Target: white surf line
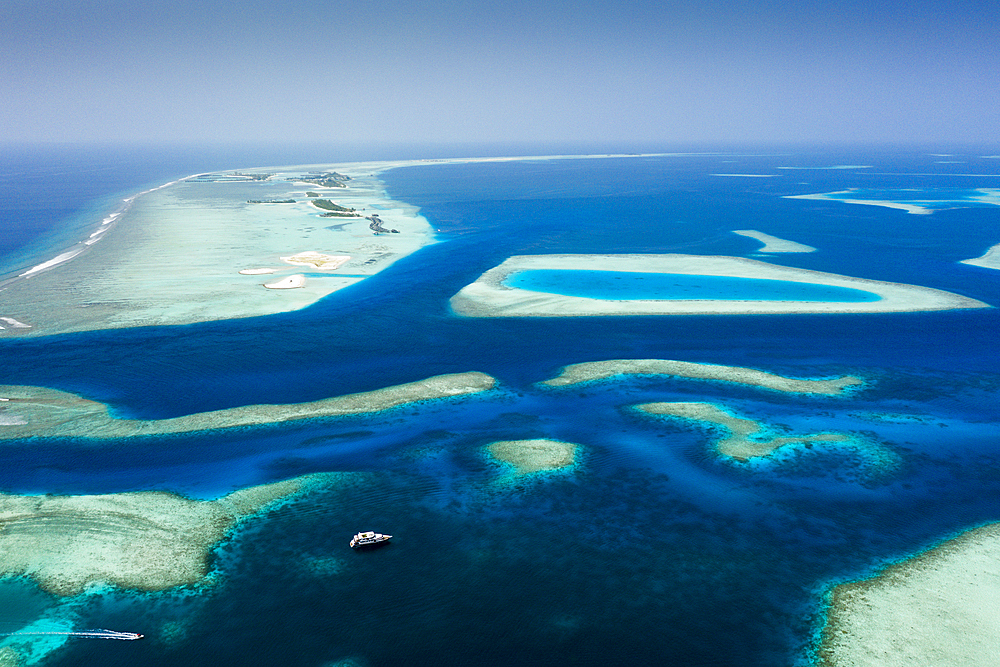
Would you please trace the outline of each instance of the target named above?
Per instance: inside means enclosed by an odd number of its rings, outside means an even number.
[[[138,197],[148,194],[193,178],[200,174],[192,174],[146,190],[123,199],[123,205],[120,209],[109,214],[102,220],[98,229],[89,235],[88,239],[77,243],[75,247],[61,253],[54,258],[41,263],[18,275],[17,278],[25,278],[71,260],[102,238],[105,232],[109,230],[112,223],[125,213]]]

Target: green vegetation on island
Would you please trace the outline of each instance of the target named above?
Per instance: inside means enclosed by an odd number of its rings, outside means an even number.
[[[314,199],[311,203],[318,208],[330,211],[343,212],[354,212],[356,209],[341,206],[327,199]]]
[[[266,173],[252,173],[236,172],[232,172],[231,175],[232,176],[244,178],[248,180],[255,181],[264,181],[269,179],[274,174]]]
[[[334,171],[335,172],[326,172],[312,173],[308,174],[304,177],[291,179],[300,182],[308,183],[324,187],[338,187],[342,188],[346,187],[345,182],[351,180],[349,176],[344,175]]]

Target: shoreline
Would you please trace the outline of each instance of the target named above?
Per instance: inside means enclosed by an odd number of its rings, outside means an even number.
[[[937,289],[788,267],[740,257],[673,254],[641,254],[591,255],[559,254],[555,255],[515,255],[483,274],[452,297],[450,301],[453,313],[466,317],[540,317],[670,315],[823,314],[910,312],[992,307],[980,301]],[[534,269],[561,270],[598,270],[650,273],[696,275],[778,280],[847,288],[869,292],[880,296],[878,301],[844,302],[757,300],[608,300],[529,291],[505,286],[504,281],[513,274]]]

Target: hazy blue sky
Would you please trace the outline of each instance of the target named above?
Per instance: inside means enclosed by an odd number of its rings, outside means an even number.
[[[667,0],[358,0],[322,1],[0,0],[0,140],[217,140],[397,142],[478,141],[718,142],[771,141],[994,142],[1000,125],[1000,10],[995,2],[808,0],[710,0],[678,3]]]

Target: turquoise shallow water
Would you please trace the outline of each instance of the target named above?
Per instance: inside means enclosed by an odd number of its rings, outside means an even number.
[[[918,217],[894,210],[781,197],[862,187],[888,191],[915,186],[906,172],[928,173],[930,157],[886,155],[877,164],[884,176],[838,170],[743,182],[709,176],[721,172],[773,173],[786,164],[872,164],[871,155],[711,156],[419,166],[385,174],[391,195],[418,206],[440,232],[441,241],[304,311],[269,317],[0,342],[0,383],[49,385],[108,402],[115,415],[160,418],[243,405],[298,402],[377,388],[447,372],[482,371],[498,377],[500,389],[488,396],[426,402],[371,415],[117,442],[91,440],[6,442],[0,449],[0,491],[19,493],[100,493],[156,489],[209,499],[241,487],[322,471],[357,471],[366,483],[316,492],[246,522],[210,556],[216,585],[157,593],[105,592],[70,601],[54,599],[22,581],[0,585],[0,618],[11,630],[49,613],[81,627],[144,631],[144,642],[74,640],[44,659],[52,667],[150,665],[325,667],[349,660],[355,665],[649,665],[761,667],[809,664],[813,635],[822,622],[822,594],[831,582],[861,576],[978,523],[1000,520],[998,310],[879,315],[476,319],[452,317],[447,302],[457,291],[514,254],[679,252],[752,257],[760,243],[731,233],[746,226],[816,247],[817,253],[770,259],[794,267],[946,289],[1000,305],[1000,273],[957,263],[993,245],[1000,218],[991,208],[955,209]],[[568,363],[620,358],[662,358],[751,367],[804,379],[854,373],[870,381],[863,390],[842,398],[782,394],[731,384],[660,377],[621,378],[558,390],[538,385]],[[845,432],[858,437],[853,448],[795,447],[772,460],[740,465],[715,455],[712,428],[638,415],[630,406],[652,401],[708,401],[763,424],[774,434]],[[573,472],[516,480],[482,454],[490,441],[552,437],[581,445],[581,459]],[[396,535],[391,547],[361,555],[346,546],[351,535],[366,528]],[[62,175],[60,198],[92,201],[84,171]],[[318,162],[289,155],[277,160],[235,159],[212,169]],[[21,193],[1,213],[16,222],[21,200],[31,220],[45,201]],[[173,165],[170,177],[208,169],[198,162]],[[922,174],[918,186],[932,191],[939,182]]]
[[[568,270],[539,269],[519,272],[508,277],[503,284],[509,287],[568,296],[613,300],[654,299],[661,300],[700,299],[705,300],[762,300],[828,302],[868,302],[881,300],[878,295],[865,291],[842,287],[787,281],[704,275],[642,273],[593,270]]]

